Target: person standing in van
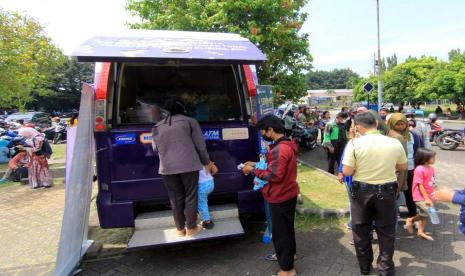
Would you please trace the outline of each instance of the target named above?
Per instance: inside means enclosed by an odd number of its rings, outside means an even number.
[[[211,174],[218,170],[209,157],[201,129],[197,121],[184,115],[185,109],[182,103],[175,98],[171,98],[165,102],[165,109],[169,112],[169,116],[157,123],[152,130],[154,151],[158,152],[159,160],[160,158],[159,173],[162,178],[169,197],[177,230],[179,236],[194,236],[200,229],[196,223],[197,212],[198,208],[198,191],[199,171],[205,166],[206,171]]]

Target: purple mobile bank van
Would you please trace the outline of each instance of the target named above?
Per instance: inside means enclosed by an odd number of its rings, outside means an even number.
[[[247,213],[262,212],[262,195],[252,190],[252,178],[243,176],[237,168],[238,164],[248,160],[256,160],[259,152],[259,139],[253,125],[257,110],[255,65],[261,63],[267,58],[251,41],[235,34],[142,30],[130,30],[116,35],[93,37],[72,54],[80,61],[95,62],[95,124],[96,160],[98,184],[97,207],[101,228],[135,227],[137,231],[145,231],[147,235],[166,235],[167,227],[173,228],[171,214],[167,211],[160,211],[153,206],[169,206],[169,199],[158,171],[159,163],[158,154],[152,150],[151,129],[155,122],[168,115],[163,109],[164,101],[171,96],[178,96],[185,105],[188,114],[200,123],[211,159],[218,165],[219,172],[215,177],[215,189],[209,198],[212,205],[213,218],[218,221],[222,220],[225,211],[235,213],[242,212]],[[134,242],[132,247],[142,247],[157,244],[175,243],[186,241],[173,238],[162,241]],[[224,235],[205,235],[205,239]],[[161,232],[152,228],[165,228]],[[229,207],[219,206],[227,202]],[[232,228],[226,224],[223,228]]]

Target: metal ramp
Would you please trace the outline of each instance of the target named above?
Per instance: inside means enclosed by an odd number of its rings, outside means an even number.
[[[210,230],[203,230],[193,237],[178,237],[171,211],[166,211],[143,213],[138,216],[135,221],[135,231],[131,239],[128,244],[128,249],[139,249],[160,246],[164,245],[186,243],[203,240],[213,239],[221,237],[230,237],[245,234],[239,219],[238,210],[236,205],[230,204],[226,205],[211,206],[210,211],[211,217],[215,224],[214,228]]]

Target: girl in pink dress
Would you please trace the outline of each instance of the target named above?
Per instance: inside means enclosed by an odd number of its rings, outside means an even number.
[[[418,221],[418,227],[417,236],[431,241],[434,239],[425,232],[426,219],[429,217],[428,208],[430,207],[434,207],[432,195],[436,186],[434,177],[435,173],[434,169],[432,166],[435,162],[436,153],[433,151],[428,149],[420,148],[417,152],[415,158],[415,166],[412,189],[412,196],[418,211],[416,216],[408,218],[406,222],[406,228],[409,233],[413,235],[413,230],[414,222]]]

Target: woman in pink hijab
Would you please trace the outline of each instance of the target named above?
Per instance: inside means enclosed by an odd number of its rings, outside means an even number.
[[[53,182],[52,178],[49,172],[47,158],[41,154],[41,149],[45,138],[44,135],[32,128],[28,127],[23,128],[19,129],[18,134],[26,139],[26,144],[30,147],[24,147],[27,151],[29,156],[28,173],[29,182],[33,189],[42,188],[48,188],[52,186]]]

